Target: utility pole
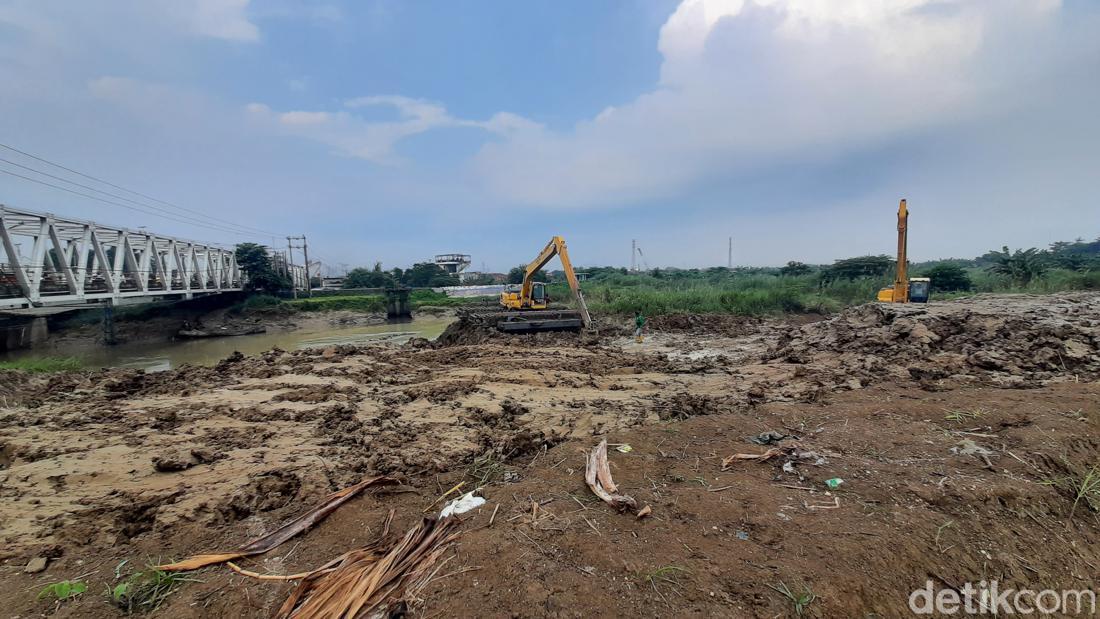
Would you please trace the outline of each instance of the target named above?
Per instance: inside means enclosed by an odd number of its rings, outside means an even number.
[[[305,284],[305,291],[307,296],[312,297],[311,291],[310,272],[308,253],[308,246],[305,234],[297,236],[287,236],[288,246],[288,270],[290,270],[292,259],[292,253],[294,248],[302,249],[304,260]],[[293,281],[293,273],[291,274],[292,286],[294,293],[294,298],[297,299],[297,287]],[[294,245],[293,241],[301,241],[301,245]]]
[[[637,272],[636,263],[636,239],[632,239],[631,260],[631,272]]]
[[[306,293],[307,297],[312,297],[312,287],[308,254],[308,245],[306,241],[306,237],[303,233],[301,237],[305,268],[306,280]]]
[[[293,299],[297,299],[297,283],[295,282],[294,275],[291,265],[292,261],[292,253],[293,249],[292,242],[293,237],[287,236],[288,250],[286,260],[286,266],[288,274],[292,284]]]
[[[729,237],[728,260],[728,268],[732,270],[732,237],[733,236]]]

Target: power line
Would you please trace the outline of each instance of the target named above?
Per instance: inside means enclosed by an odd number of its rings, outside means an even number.
[[[131,203],[146,208],[157,208],[116,194],[101,190],[91,186],[79,183],[54,175],[2,158],[0,158],[0,162],[7,163],[43,176],[45,176],[66,183]],[[221,231],[237,234],[246,234],[251,235],[255,233],[243,227],[238,230],[220,227]],[[210,225],[201,220],[183,215],[172,215],[175,217],[181,217],[190,221],[197,225]],[[138,211],[151,215],[165,217],[162,213],[143,210]]]
[[[0,168],[0,172],[39,184],[57,189],[87,198],[128,209],[149,214],[135,207],[80,192],[57,185],[22,175]],[[183,220],[176,219],[168,215],[160,214],[159,216],[164,217],[173,221],[190,225],[200,226],[223,232],[239,233],[205,224],[188,222]]]
[[[100,178],[80,172],[76,170],[21,150],[0,142],[0,147],[77,175],[152,201],[174,208],[181,211],[193,213],[204,218],[252,231],[268,236],[282,236],[275,233],[248,226],[237,224],[231,221],[211,216],[196,210],[183,207],[147,195],[110,182]],[[64,181],[75,185],[79,184],[71,181]],[[150,205],[144,205],[153,208],[164,210]],[[92,189],[103,193],[107,193],[100,190]],[[47,174],[33,170],[41,174]]]

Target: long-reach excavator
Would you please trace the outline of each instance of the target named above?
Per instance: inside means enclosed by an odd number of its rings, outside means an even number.
[[[930,278],[907,278],[908,263],[907,258],[907,226],[908,218],[907,201],[901,198],[898,211],[898,237],[897,260],[895,280],[892,286],[880,289],[876,299],[881,302],[906,303],[925,303],[929,300],[930,284]]]
[[[500,294],[499,304],[508,311],[497,315],[497,327],[503,332],[523,332],[588,328],[591,324],[591,319],[569,256],[564,238],[555,235],[533,261],[526,267],[522,284],[510,286]],[[577,304],[578,310],[549,310],[550,299],[546,291],[546,283],[533,281],[535,276],[555,255],[559,257],[567,280]]]

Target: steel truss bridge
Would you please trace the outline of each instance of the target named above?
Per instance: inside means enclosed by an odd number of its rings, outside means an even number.
[[[0,205],[0,249],[7,258],[0,265],[0,310],[29,310],[83,306],[96,303],[148,302],[163,299],[182,299],[242,290],[244,279],[232,249],[168,236],[35,212]],[[304,267],[288,268],[295,281],[304,278]]]

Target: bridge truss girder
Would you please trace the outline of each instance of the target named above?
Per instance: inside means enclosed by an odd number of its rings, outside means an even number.
[[[216,246],[140,230],[131,230],[0,205],[0,252],[6,255],[7,265],[0,265],[0,309],[74,305],[138,297],[191,296],[241,290],[244,282],[233,250]]]

